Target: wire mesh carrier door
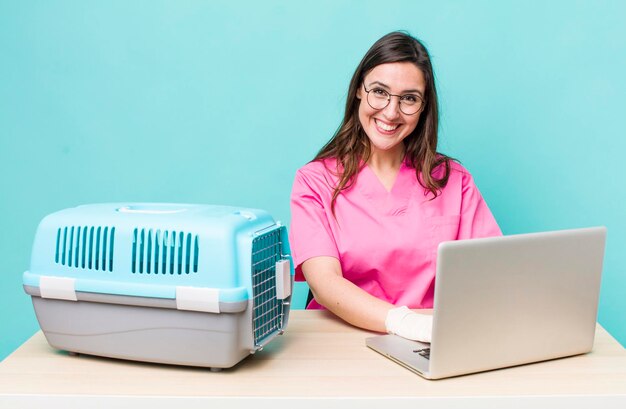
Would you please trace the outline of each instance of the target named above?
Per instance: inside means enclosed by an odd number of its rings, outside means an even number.
[[[283,330],[285,319],[285,308],[288,307],[285,302],[277,297],[277,268],[283,268],[280,263],[285,260],[285,256],[282,252],[283,247],[281,230],[277,229],[259,236],[254,239],[252,247],[252,277],[253,299],[253,329],[255,346],[261,347],[276,333]]]
[[[260,350],[286,328],[290,307],[293,272],[286,228],[263,210],[211,205],[126,203],[112,203],[79,206],[54,213],[43,219],[37,230],[33,247],[30,270],[25,272],[23,278],[24,289],[32,298],[40,325],[49,343],[56,348],[74,352],[126,359],[217,368],[231,367],[250,354]]]

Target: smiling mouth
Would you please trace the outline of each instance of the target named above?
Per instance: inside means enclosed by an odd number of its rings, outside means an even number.
[[[386,133],[392,133],[401,125],[399,124],[388,124],[378,120],[379,119],[375,119],[376,126],[381,130],[385,132]]]

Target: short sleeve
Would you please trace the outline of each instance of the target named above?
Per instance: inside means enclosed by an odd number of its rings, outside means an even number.
[[[484,237],[501,236],[502,233],[494,217],[474,182],[473,177],[468,173],[464,171],[462,186],[461,219],[459,228],[458,239],[480,238]]]
[[[304,281],[301,266],[303,262],[310,258],[318,256],[329,256],[339,258],[337,247],[333,236],[328,218],[328,213],[323,196],[328,196],[328,192],[333,190],[329,187],[325,186],[312,175],[308,175],[301,169],[296,173],[291,196],[291,220],[289,236],[290,245],[295,267],[297,281]]]

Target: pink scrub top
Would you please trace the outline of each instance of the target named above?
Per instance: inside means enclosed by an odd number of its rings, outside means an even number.
[[[329,256],[339,260],[344,277],[372,295],[395,305],[405,305],[411,308],[433,308],[437,246],[442,241],[503,235],[468,171],[458,163],[451,161],[451,171],[447,185],[438,197],[431,201],[433,194],[425,195],[425,190],[417,180],[415,170],[403,162],[391,191],[387,191],[369,166],[362,166],[354,186],[338,195],[335,205],[335,217],[331,211],[331,198],[338,179],[334,174],[335,160],[326,160],[309,163],[297,171],[292,191],[291,202],[292,215],[289,238],[298,281],[304,281],[301,267],[303,262],[312,257]],[[324,308],[314,300],[306,308],[317,309]],[[433,173],[437,178],[444,172],[442,166]]]

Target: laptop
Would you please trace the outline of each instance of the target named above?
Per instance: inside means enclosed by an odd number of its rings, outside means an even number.
[[[441,243],[438,248],[432,339],[430,345],[408,340],[395,335],[384,335],[367,338],[365,345],[427,379],[439,379],[586,353],[592,349],[596,324],[601,275],[606,237],[606,227],[589,228],[445,242]]]

